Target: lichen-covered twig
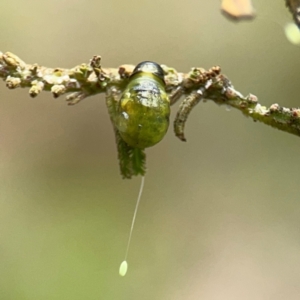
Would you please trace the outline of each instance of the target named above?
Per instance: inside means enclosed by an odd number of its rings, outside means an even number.
[[[29,88],[29,93],[31,97],[35,97],[42,91],[50,91],[55,98],[68,93],[67,100],[69,105],[75,104],[89,96],[101,93],[106,93],[108,89],[113,86],[122,91],[127,83],[134,66],[130,65],[124,65],[117,68],[101,68],[99,56],[94,56],[88,64],[81,64],[70,69],[55,68],[49,68],[33,64],[27,64],[17,56],[9,52],[4,54],[0,52],[0,77],[4,79],[8,88],[13,89],[18,87]],[[233,107],[239,110],[245,115],[251,117],[254,121],[258,121],[284,131],[300,136],[300,108],[288,108],[282,107],[277,104],[273,104],[268,108],[259,103],[257,97],[253,95],[244,96],[234,88],[229,79],[224,75],[220,73],[220,68],[216,67],[207,71],[201,68],[194,68],[188,73],[181,73],[172,68],[162,65],[165,73],[166,90],[170,95],[172,103],[176,102],[181,96],[195,97],[194,102],[188,102],[196,104],[199,98],[207,99],[211,100],[220,105],[222,104]],[[183,106],[184,112],[177,121],[183,129],[186,118],[181,116],[189,113],[190,109]],[[180,134],[177,131],[177,136],[184,140],[183,131],[181,129]],[[194,96],[202,94],[200,98]]]

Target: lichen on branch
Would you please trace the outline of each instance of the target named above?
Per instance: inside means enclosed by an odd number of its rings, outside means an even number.
[[[49,68],[35,64],[27,64],[16,55],[10,52],[0,53],[0,77],[4,79],[8,88],[13,89],[20,87],[25,88],[29,88],[29,96],[36,97],[41,91],[50,91],[55,98],[68,93],[66,99],[69,105],[75,104],[87,97],[101,93],[106,93],[109,86],[117,86],[121,91],[125,87],[129,77],[134,67],[133,65],[123,65],[118,68],[100,68],[100,56],[93,57],[88,64],[84,63],[78,65],[71,69],[57,68]],[[273,104],[268,108],[259,103],[257,98],[253,95],[244,96],[234,88],[230,81],[225,75],[221,74],[214,77],[203,76],[206,71],[201,68],[194,68],[188,73],[177,72],[175,69],[162,65],[165,72],[166,91],[173,96],[172,104],[183,96],[187,97],[198,91],[209,83],[209,87],[204,90],[203,94],[203,98],[211,100],[220,105],[225,105],[233,107],[239,110],[245,115],[253,119],[281,130],[287,132],[300,136],[300,108],[288,108],[282,107],[277,104]]]
[[[187,73],[178,72],[173,68],[162,65],[164,73],[164,79],[166,86],[166,90],[169,95],[171,105],[184,97],[174,122],[175,135],[182,141],[186,140],[184,133],[185,124],[189,114],[199,101],[204,99],[213,101],[217,104],[229,106],[237,109],[254,120],[295,135],[300,136],[300,108],[284,108],[275,103],[267,107],[258,102],[258,98],[251,94],[244,96],[236,90],[230,81],[221,71],[220,67],[213,67],[208,70],[201,68],[193,68]],[[50,91],[55,98],[66,94],[66,99],[69,105],[73,105],[90,96],[105,93],[106,97],[110,97],[111,91],[115,90],[114,94],[121,94],[127,84],[134,67],[133,65],[123,65],[118,68],[101,68],[101,56],[94,56],[89,63],[80,64],[70,69],[56,68],[49,68],[35,64],[27,64],[16,55],[10,52],[0,53],[0,76],[5,81],[8,88],[13,89],[20,87],[29,89],[29,95],[34,98],[43,91]],[[123,150],[123,162],[122,169],[129,171],[123,177],[129,178],[134,175],[144,174],[145,170],[144,165],[140,165],[135,169],[131,152]],[[124,163],[128,160],[128,166]]]

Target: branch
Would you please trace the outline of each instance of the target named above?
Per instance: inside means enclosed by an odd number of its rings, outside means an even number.
[[[125,65],[121,66],[117,69],[113,68],[101,68],[99,56],[93,57],[89,64],[82,64],[70,69],[54,68],[49,68],[33,64],[28,64],[23,61],[17,56],[9,52],[4,54],[0,52],[0,77],[4,79],[8,88],[13,89],[18,87],[29,88],[29,94],[32,98],[36,96],[42,91],[50,91],[55,98],[68,93],[66,99],[69,105],[73,105],[90,96],[102,93],[106,93],[109,86],[116,86],[119,90],[123,90],[134,67],[131,65]],[[166,89],[173,99],[177,100],[182,96],[189,96],[207,86],[203,95],[204,99],[209,99],[220,105],[225,105],[233,107],[239,110],[245,115],[253,119],[281,130],[287,132],[300,136],[300,108],[288,108],[282,107],[277,104],[273,104],[268,108],[259,103],[257,97],[253,95],[244,96],[234,88],[229,79],[224,74],[219,74],[214,77],[207,76],[208,72],[200,68],[194,68],[187,74],[177,72],[175,69],[162,65],[165,72]]]

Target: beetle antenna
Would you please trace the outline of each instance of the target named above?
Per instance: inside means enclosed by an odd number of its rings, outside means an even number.
[[[119,269],[119,273],[121,276],[125,276],[127,272],[128,267],[127,258],[129,250],[129,248],[132,236],[133,229],[137,213],[138,208],[143,190],[144,186],[145,177],[143,176],[142,175],[140,188],[136,204],[132,221],[131,226],[130,232],[128,240],[127,247],[125,255],[125,258],[121,264]]]

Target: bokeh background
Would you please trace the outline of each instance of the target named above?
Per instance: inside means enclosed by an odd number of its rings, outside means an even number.
[[[174,136],[171,125],[166,137],[161,143],[147,151],[148,173],[128,259],[129,271],[123,279],[118,274],[119,263],[123,260],[132,216],[141,179],[121,180],[114,138],[103,95],[94,96],[73,107],[67,106],[63,98],[53,99],[49,92],[31,100],[26,89],[8,91],[3,82],[0,87],[0,300],[7,300],[94,300],[98,299],[189,300],[203,299],[207,300],[300,299],[300,211],[299,186],[300,138],[249,120],[237,111],[219,107],[212,102],[202,103],[191,113],[186,129],[187,143],[182,143]],[[291,19],[282,0],[254,1],[259,17],[253,22],[234,24],[225,19],[219,12],[220,1],[176,1],[142,0],[138,1],[28,0],[0,0],[0,50],[14,52],[27,62],[54,67],[71,67],[89,60],[95,54],[102,54],[104,67],[117,67],[122,64],[151,60],[166,64],[184,72],[195,66],[208,68],[219,64],[238,90],[245,94],[254,93],[266,107],[275,102],[288,107],[300,107],[300,69],[299,48],[288,43],[282,28]],[[176,112],[177,106],[173,107],[172,121]]]

